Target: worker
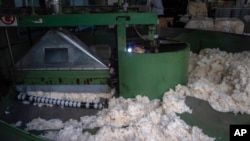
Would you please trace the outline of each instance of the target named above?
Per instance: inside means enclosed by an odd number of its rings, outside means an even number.
[[[162,2],[162,0],[148,0],[147,3],[148,6],[150,11],[152,12],[156,12],[158,15],[159,16],[164,15],[164,8]]]
[[[141,44],[137,44],[133,46],[135,47],[134,48],[133,52],[138,53],[145,53],[145,49],[144,46],[140,45]]]
[[[135,44],[134,44],[133,48],[133,52],[136,53],[145,53],[146,54],[151,52],[142,45],[143,44],[137,43]]]

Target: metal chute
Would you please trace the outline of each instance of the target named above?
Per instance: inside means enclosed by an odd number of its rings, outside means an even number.
[[[17,62],[16,67],[19,70],[97,70],[104,70],[108,69],[104,62],[92,52],[89,49],[86,44],[81,41],[72,34],[68,32],[61,30],[50,30],[43,36],[37,44],[33,46],[31,50],[20,60]]]

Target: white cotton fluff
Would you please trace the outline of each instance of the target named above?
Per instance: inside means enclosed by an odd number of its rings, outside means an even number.
[[[191,68],[189,68],[189,79],[187,87],[190,91],[189,95],[208,101],[214,109],[223,112],[245,113],[250,114],[250,108],[249,104],[250,98],[249,96],[250,92],[250,52],[246,51],[241,53],[229,53],[222,51],[218,49],[203,49],[199,54],[199,55],[191,53],[190,56],[192,62],[189,63]]]
[[[184,86],[178,85],[175,87],[180,91],[175,91],[171,89],[167,92],[164,95],[163,99],[163,103],[162,105],[164,109],[170,110],[177,113],[189,112],[190,113],[192,112],[190,108],[185,104],[185,100],[186,94],[187,96],[189,92],[188,89],[185,89]]]
[[[30,122],[26,124],[26,129],[24,130],[43,130],[54,129],[52,130],[56,129],[60,129],[64,127],[64,125],[62,121],[58,119],[44,120],[46,119],[37,118],[35,119],[34,119]]]
[[[89,140],[89,136],[91,139],[91,134],[87,132],[83,133],[82,132],[83,129],[81,128],[79,128],[71,126],[66,126],[66,127],[58,132],[48,132],[43,135],[42,136],[47,138],[51,140],[62,141],[84,141]]]
[[[188,84],[186,86],[178,85],[164,94],[162,101],[158,100],[149,100],[147,97],[138,95],[134,98],[125,99],[121,97],[117,98],[111,98],[109,101],[109,107],[98,112],[97,115],[81,117],[79,121],[75,120],[70,120],[64,123],[56,124],[57,128],[63,128],[58,132],[49,132],[44,135],[46,137],[53,140],[59,141],[68,140],[66,141],[77,140],[100,141],[106,140],[113,141],[125,141],[129,140],[140,141],[160,141],[164,140],[179,141],[211,141],[216,139],[207,136],[197,127],[188,125],[178,117],[176,113],[192,112],[190,108],[185,104],[185,96],[191,96],[208,101],[212,107],[216,110],[223,112],[247,113],[250,114],[250,52],[234,53],[229,53],[215,49],[204,49],[198,54],[190,53],[189,74]],[[30,123],[26,125],[31,129],[45,129],[49,127],[45,125],[51,120],[47,121],[40,119],[35,119]],[[87,132],[82,133],[82,129],[91,128],[95,128],[96,127],[101,127],[94,136]],[[57,122],[50,122],[51,126]]]
[[[17,121],[16,123],[12,124],[12,125],[16,127],[20,127],[22,125],[22,121]]]
[[[98,125],[100,126],[107,125],[107,124],[112,126],[119,127],[125,126],[129,125],[130,122],[142,117],[149,112],[153,110],[157,107],[159,106],[159,100],[155,100],[149,101],[150,100],[146,97],[143,97],[138,95],[135,99],[130,99],[132,98],[127,99],[121,98],[114,98],[110,99],[109,109],[105,109],[101,111],[97,114],[99,116],[96,118],[96,122],[90,125],[91,127],[95,127]]]
[[[196,139],[198,140],[211,141],[215,138],[211,138],[203,134],[201,130],[194,130],[195,127],[191,127],[179,118],[172,109],[179,109],[175,111],[183,112],[191,110],[189,108],[183,105],[182,98],[180,102],[171,106],[161,106],[163,105],[167,105],[166,97],[164,102],[160,102],[160,100],[152,100],[150,101],[147,97],[138,95],[134,98],[125,99],[120,97],[121,98],[114,98],[110,99],[110,105],[108,109],[104,109],[95,116],[85,116],[80,118],[80,121],[72,120],[64,123],[64,127],[58,132],[49,132],[42,136],[44,136],[50,139],[59,141],[74,140],[102,141],[104,140],[119,141],[135,140],[140,141],[144,140],[147,141],[160,141],[168,139],[173,140],[191,140]],[[88,133],[81,133],[82,129],[91,128],[95,127],[101,127],[95,135],[92,135]],[[172,97],[176,96],[176,94],[172,92]],[[164,97],[169,96],[165,94]],[[178,101],[177,98],[173,98]],[[185,108],[179,108],[183,106]],[[176,129],[179,132],[175,132]]]

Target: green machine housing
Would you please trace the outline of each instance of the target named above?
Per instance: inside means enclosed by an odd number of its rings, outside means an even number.
[[[133,97],[139,94],[147,96],[152,99],[156,98],[160,98],[163,96],[164,92],[178,84],[185,84],[187,80],[188,61],[189,49],[188,44],[181,44],[182,48],[178,48],[174,49],[172,45],[165,46],[165,51],[156,53],[144,54],[128,53],[126,49],[127,47],[127,40],[126,29],[127,25],[135,25],[140,24],[145,25],[149,25],[148,36],[148,40],[153,42],[154,40],[155,28],[151,28],[157,24],[157,15],[154,13],[132,13],[128,12],[126,13],[107,13],[85,14],[48,15],[42,15],[22,16],[18,17],[18,26],[23,27],[61,27],[68,26],[91,25],[115,25],[116,27],[117,44],[118,52],[118,69],[119,73],[118,78],[118,87],[120,96],[128,98]],[[26,85],[82,85],[80,86],[89,85],[107,84],[109,79],[109,73],[108,69],[100,70],[101,69],[89,70],[62,70],[59,69],[55,70],[26,70],[16,72],[22,77],[21,82]]]
[[[170,88],[174,88],[177,84],[181,84],[185,85],[187,83],[188,71],[189,52],[190,50],[188,44],[182,43],[175,43],[173,44],[160,44],[159,48],[161,52],[157,53],[142,54],[126,53],[121,53],[120,68],[119,72],[120,74],[120,82],[119,80],[120,86],[120,95],[127,98],[134,97],[137,95],[144,95],[152,99],[162,99],[164,92],[168,91]]]

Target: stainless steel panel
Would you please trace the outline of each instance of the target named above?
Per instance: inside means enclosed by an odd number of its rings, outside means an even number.
[[[108,69],[107,65],[93,52],[84,43],[69,32],[60,30],[60,31],[55,30],[51,30],[46,33],[37,44],[33,46],[29,52],[20,60],[16,63],[16,68],[20,70],[87,70],[104,69]]]

